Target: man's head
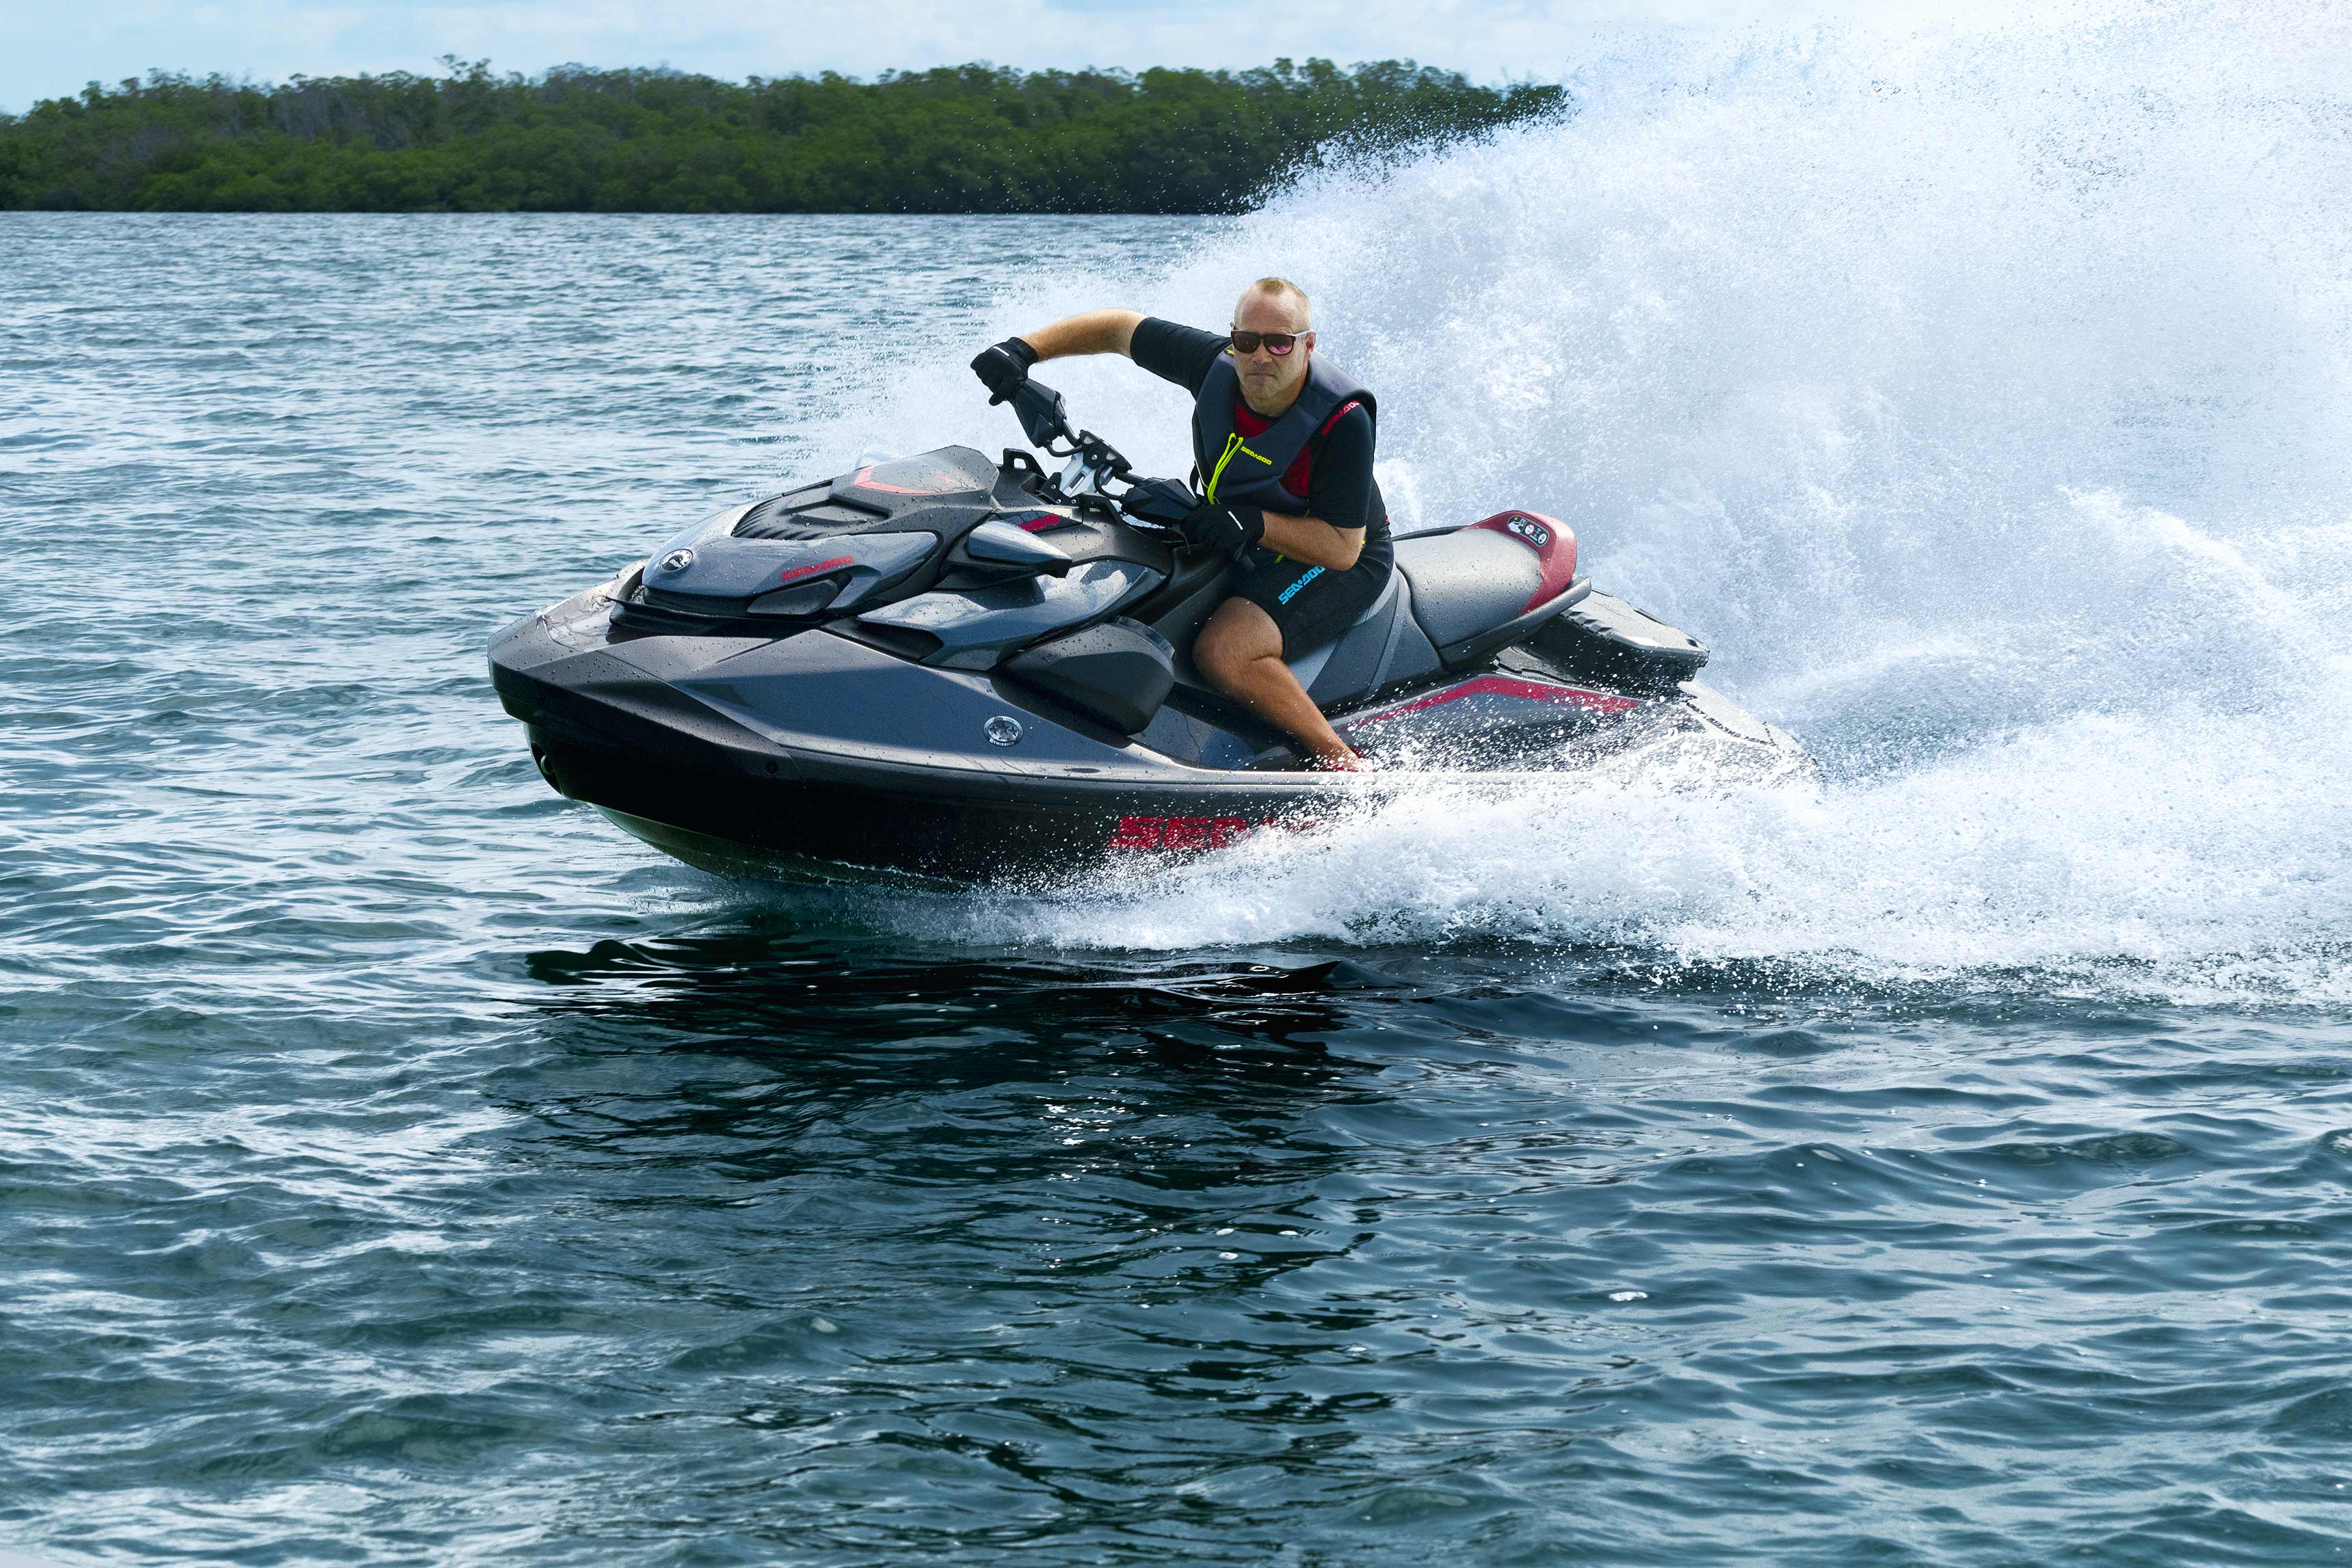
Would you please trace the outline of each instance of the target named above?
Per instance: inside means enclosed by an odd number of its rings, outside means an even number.
[[[1245,402],[1255,413],[1271,417],[1286,411],[1305,384],[1314,341],[1307,298],[1297,286],[1282,277],[1260,277],[1242,293],[1234,310],[1232,329],[1247,342],[1270,333],[1277,344],[1288,340],[1288,352],[1275,353],[1273,344],[1255,340],[1253,351],[1244,354],[1238,342],[1231,350]]]

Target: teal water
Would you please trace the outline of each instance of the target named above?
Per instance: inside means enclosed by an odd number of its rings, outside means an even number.
[[[1725,78],[1707,105],[1598,101],[1580,121],[1373,177],[1336,173],[1230,225],[1171,221],[19,215],[0,222],[0,503],[13,612],[0,628],[1,1549],[87,1563],[1361,1563],[2166,1564],[2338,1562],[2352,1538],[2352,986],[2347,985],[2345,314],[2332,134],[2220,81],[2154,120],[2024,89],[2040,55],[1975,52],[1974,94],[1884,91],[1898,64],[1856,47]],[[541,785],[484,676],[488,632],[634,557],[705,507],[879,448],[1011,438],[960,379],[971,349],[1048,311],[1115,298],[1197,319],[1261,270],[1306,279],[1336,352],[1384,392],[1384,483],[1408,522],[1502,498],[1572,517],[1595,573],[1709,639],[1727,690],[1811,744],[1831,779],[1822,800],[1604,782],[1497,801],[1418,798],[1328,836],[1053,897],[818,893],[728,884],[666,862]],[[1178,451],[1180,402],[1093,365],[1059,379],[1084,420],[1150,459]],[[1493,355],[1461,353],[1463,322],[1518,324]]]

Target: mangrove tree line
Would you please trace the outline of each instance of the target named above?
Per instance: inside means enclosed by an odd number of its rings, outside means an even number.
[[[1456,74],[1393,60],[1344,69],[1318,58],[1245,71],[1023,71],[971,66],[856,79],[835,75],[728,81],[666,70],[561,68],[532,78],[449,59],[446,74],[310,78],[268,86],[156,73],[0,117],[0,208],[256,211],[581,211],[915,213],[1232,212],[1275,182],[1339,148],[1389,149],[1471,136],[1567,108],[1565,89],[1543,85],[1484,88]]]

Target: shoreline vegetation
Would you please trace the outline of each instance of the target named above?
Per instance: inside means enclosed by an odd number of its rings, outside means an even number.
[[[1027,72],[974,65],[856,79],[832,74],[729,81],[671,71],[561,67],[531,78],[445,57],[446,76],[297,77],[280,86],[154,73],[0,117],[0,209],[309,212],[1234,213],[1297,172],[1336,157],[1440,144],[1570,110],[1568,90],[1546,84],[1480,87],[1458,74],[1394,60],[1341,68],[1321,58],[1238,72],[1167,69]]]

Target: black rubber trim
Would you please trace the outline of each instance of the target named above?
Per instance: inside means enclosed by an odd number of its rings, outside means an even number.
[[[1589,577],[1577,580],[1550,601],[1486,632],[1437,649],[1441,664],[1449,671],[1458,671],[1479,664],[1502,648],[1526,640],[1553,619],[1588,596],[1593,591]]]

